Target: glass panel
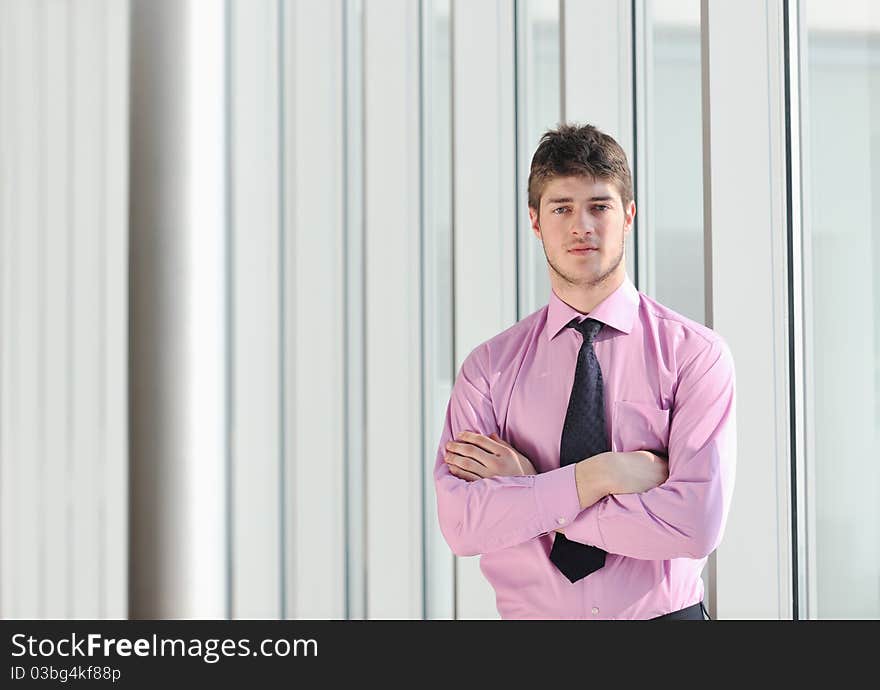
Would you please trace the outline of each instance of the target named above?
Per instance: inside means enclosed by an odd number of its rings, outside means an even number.
[[[648,0],[646,7],[647,59],[646,118],[648,179],[647,197],[651,208],[636,210],[647,217],[650,273],[649,286],[640,286],[665,305],[700,323],[705,320],[702,183],[702,142],[700,0]]]
[[[637,229],[649,235],[636,240],[647,250],[639,256],[646,257],[648,266],[639,275],[648,282],[638,288],[668,307],[699,323],[705,323],[705,303],[703,205],[700,0],[645,0],[643,56],[635,64],[644,65],[644,104],[637,104],[637,115],[645,120],[640,123],[645,154],[639,158],[646,170],[637,170]],[[714,616],[714,589],[711,580],[713,557],[702,573],[708,606]]]
[[[452,233],[452,145],[450,0],[427,0],[423,6],[423,142],[423,218],[422,223],[423,307],[424,311],[423,332],[423,372],[425,439],[423,454],[425,465],[424,497],[425,507],[425,619],[450,619],[454,617],[454,587],[449,549],[439,532],[433,477],[433,467],[455,374],[453,352]]]
[[[442,383],[438,395],[444,412],[451,391],[453,375],[452,300],[452,200],[451,156],[452,144],[450,4],[448,0],[435,0],[429,4],[433,9],[431,17],[430,63],[431,73],[425,82],[430,85],[425,111],[430,113],[430,127],[425,133],[427,151],[426,182],[430,187],[426,196],[430,203],[426,204],[428,215],[426,227],[429,231],[425,245],[431,265],[427,273],[432,277],[432,309],[427,312],[433,323],[434,353],[437,381]]]
[[[520,251],[519,260],[520,300],[518,318],[522,318],[542,307],[549,300],[550,286],[546,258],[541,243],[531,232],[527,207],[527,185],[531,159],[544,132],[558,125],[560,113],[560,83],[559,0],[519,0],[517,7],[517,51],[519,55],[518,94],[518,109],[525,122],[519,127],[521,153],[517,213]]]
[[[807,472],[814,495],[806,497],[811,523],[816,527],[810,542],[815,572],[808,573],[818,609],[810,612],[812,618],[880,618],[880,463],[876,462],[880,433],[880,282],[875,271],[880,262],[880,166],[880,134],[876,125],[880,107],[880,11],[874,2],[849,0],[810,0],[803,5],[806,32],[805,73],[802,78],[803,159],[806,320],[807,407],[812,409],[813,428],[808,430]]]

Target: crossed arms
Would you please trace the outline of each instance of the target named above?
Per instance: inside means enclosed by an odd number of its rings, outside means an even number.
[[[585,509],[610,494],[640,493],[660,485],[668,478],[668,463],[666,458],[646,450],[629,452],[604,452],[579,461],[575,469],[575,480],[580,508]],[[474,432],[467,431],[459,433],[455,441],[447,442],[445,448],[447,452],[444,458],[450,473],[466,481],[471,481],[498,476],[528,476],[537,474],[531,461],[493,432],[489,437]],[[564,533],[564,528],[554,530]]]
[[[670,427],[667,460],[644,449],[604,453],[538,475],[530,460],[500,438],[489,388],[485,350],[472,351],[460,369],[449,404],[434,472],[440,527],[446,541],[457,555],[478,555],[513,546],[555,530],[563,531],[570,540],[598,546],[609,552],[640,559],[705,558],[721,539],[732,493],[735,452],[734,389],[732,360],[726,347],[716,342],[686,364],[680,373]]]

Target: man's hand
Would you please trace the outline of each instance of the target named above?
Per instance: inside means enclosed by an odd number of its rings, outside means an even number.
[[[487,436],[471,432],[461,432],[455,440],[447,443],[445,460],[451,473],[455,476],[469,481],[496,476],[521,476],[537,474],[531,462],[524,456],[494,433]]]
[[[668,463],[666,459],[649,451],[642,450],[629,452],[604,452],[578,462],[575,471],[575,476],[581,509],[585,509],[610,494],[642,493],[662,484],[668,477]]]
[[[607,464],[609,493],[614,494],[643,493],[662,484],[669,478],[668,459],[647,450],[610,453],[610,458]]]

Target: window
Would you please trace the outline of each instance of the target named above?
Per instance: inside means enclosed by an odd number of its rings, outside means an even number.
[[[877,461],[880,427],[880,288],[876,268],[880,263],[880,137],[876,124],[880,105],[880,12],[871,2],[842,0],[833,3],[811,0],[802,4],[806,39],[801,60],[804,71],[801,79],[805,345],[807,514],[809,615],[813,618],[880,618],[880,465]]]

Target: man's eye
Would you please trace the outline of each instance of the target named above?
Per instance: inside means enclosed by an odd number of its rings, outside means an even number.
[[[568,209],[568,207],[558,207],[552,211],[555,214],[559,214],[559,212],[566,212]]]
[[[602,211],[603,212],[607,210],[609,210],[610,207],[606,205],[596,205],[598,206],[594,206],[594,210]]]

